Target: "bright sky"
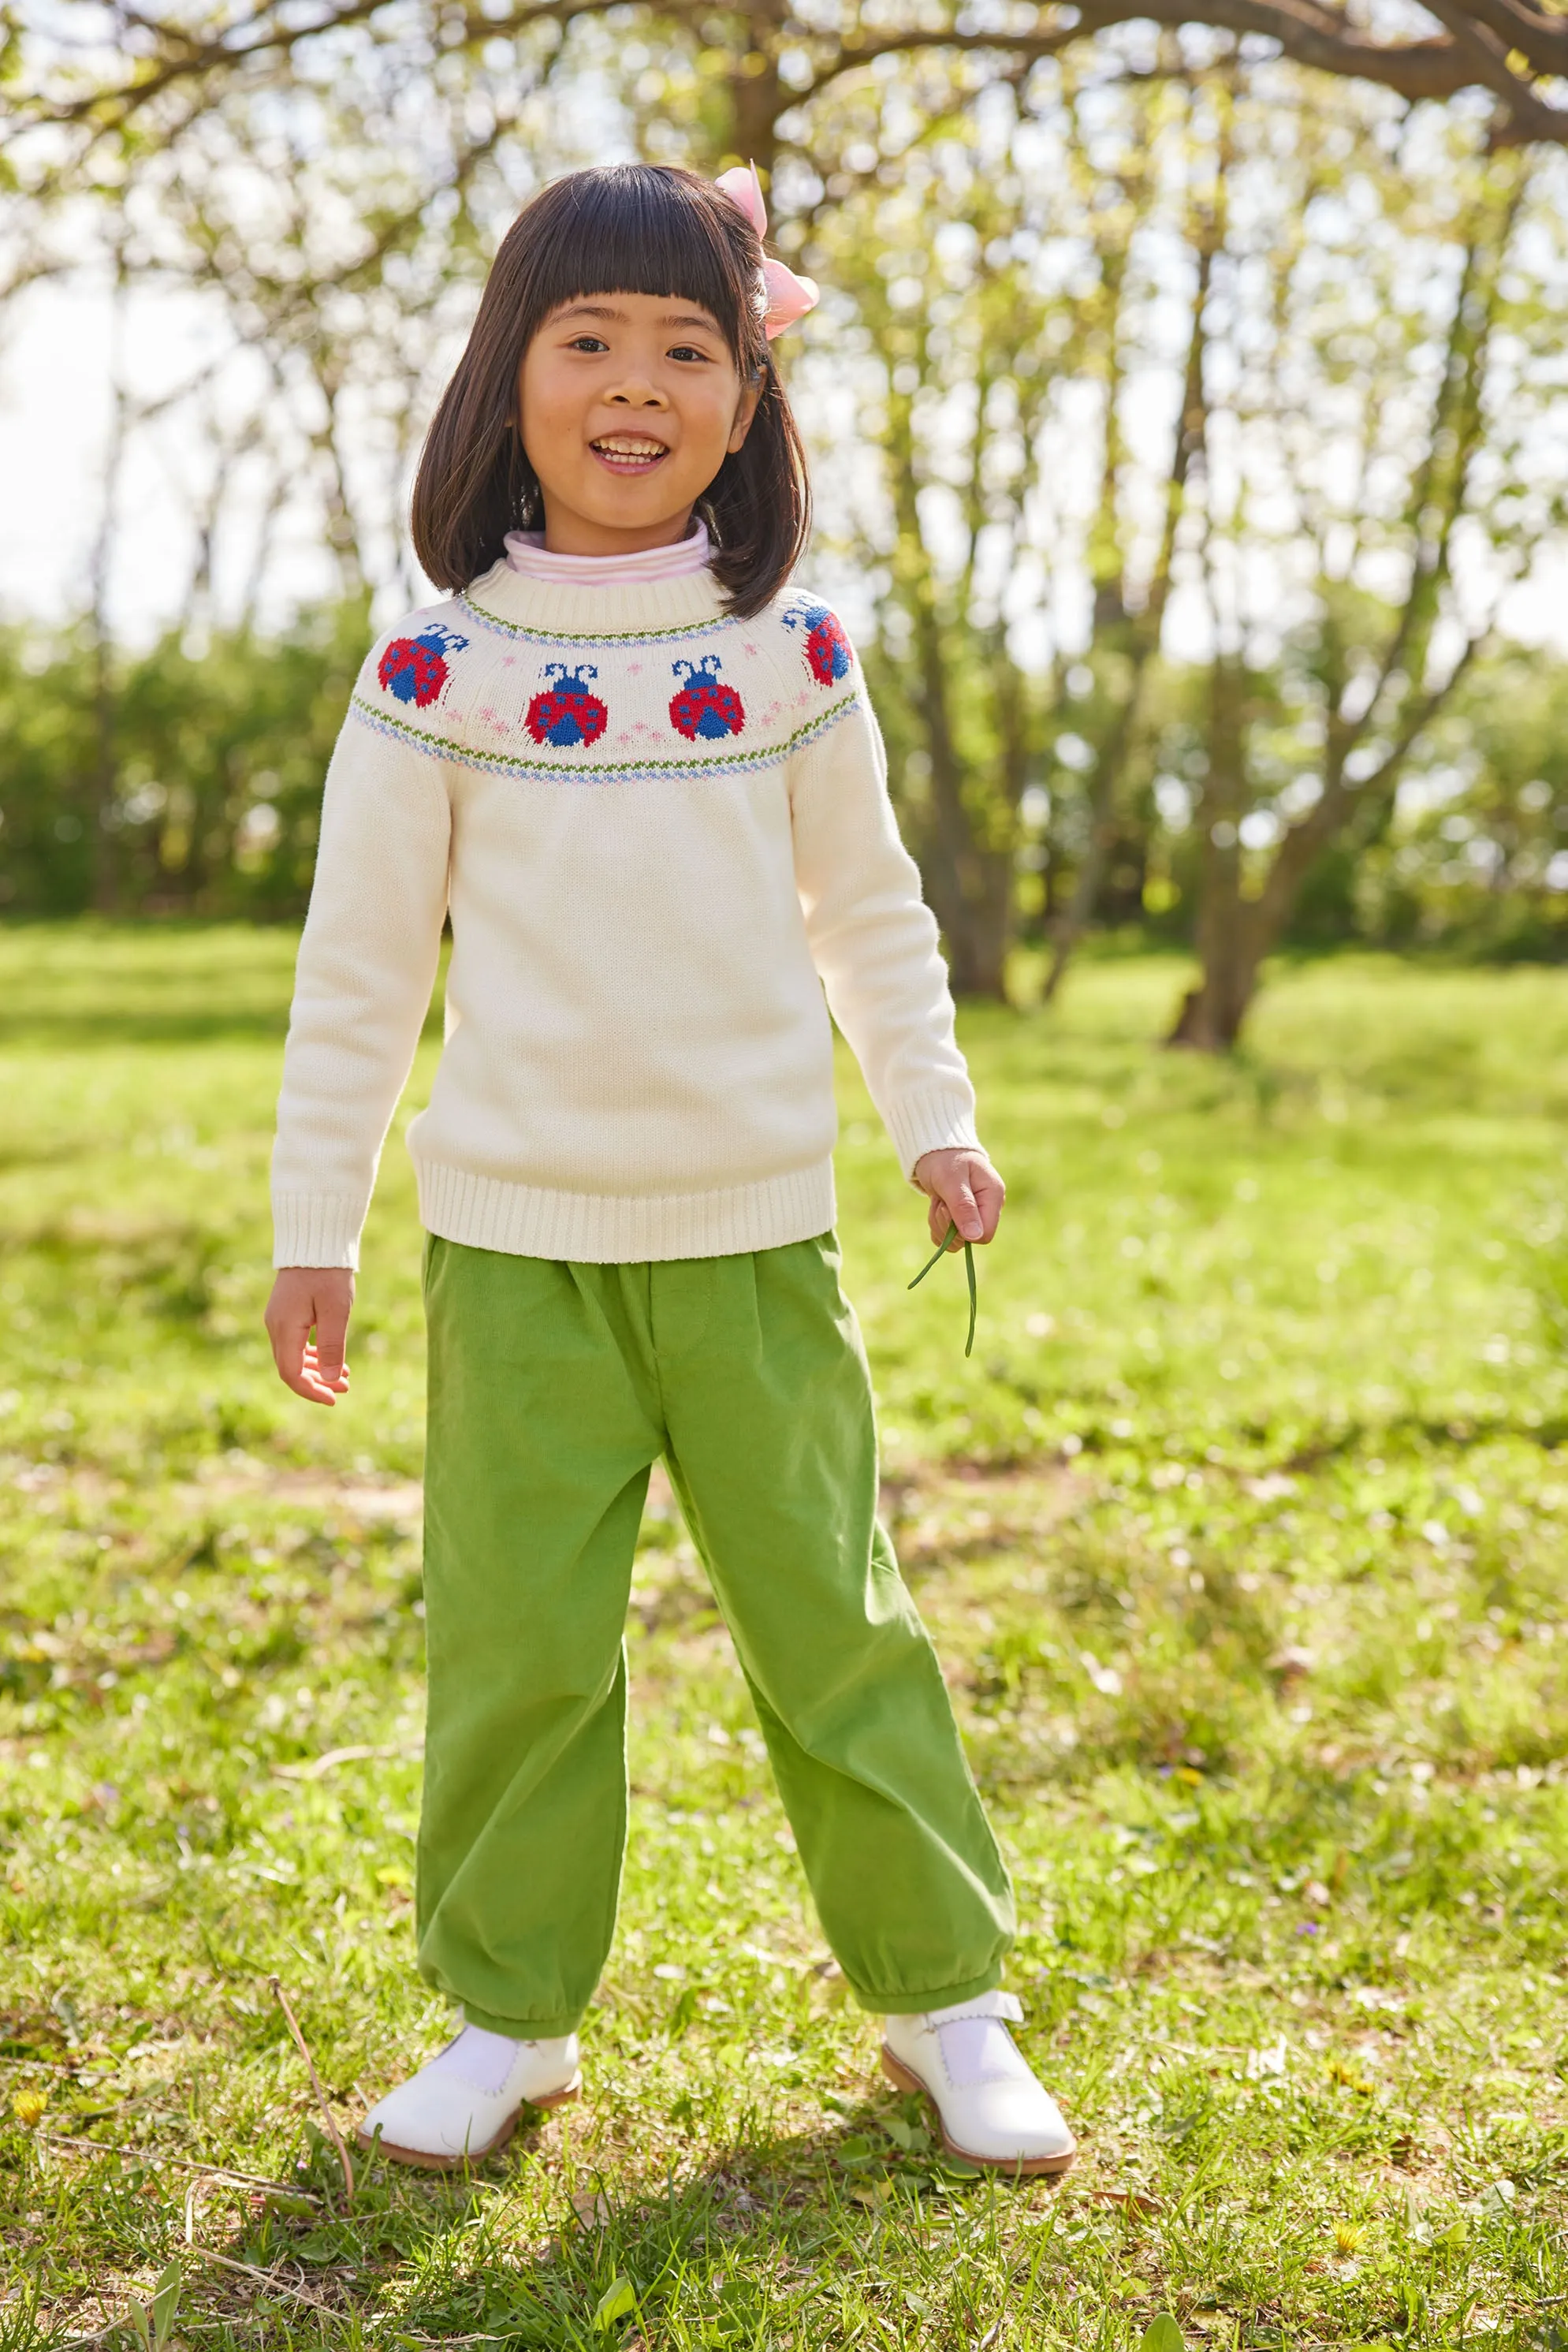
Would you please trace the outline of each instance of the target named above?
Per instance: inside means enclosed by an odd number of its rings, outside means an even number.
[[[88,572],[101,510],[103,461],[110,417],[110,308],[106,296],[86,286],[43,286],[23,298],[16,327],[0,350],[0,463],[8,484],[6,529],[0,536],[0,617],[57,625],[80,612],[89,602]],[[123,478],[110,611],[114,632],[131,643],[146,643],[178,612],[191,567],[193,530],[187,484],[203,454],[189,447],[189,428],[135,436]],[[152,306],[129,339],[127,376],[137,394],[151,398],[191,376],[205,354],[206,340],[197,319],[165,302]],[[332,575],[323,551],[304,534],[278,552],[274,605],[282,609],[329,592]]]

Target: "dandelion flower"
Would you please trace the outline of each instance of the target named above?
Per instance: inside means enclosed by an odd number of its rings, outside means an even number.
[[[47,2093],[34,2089],[21,2089],[13,2094],[12,2107],[15,2117],[24,2127],[31,2129],[42,2119],[47,2106]]]

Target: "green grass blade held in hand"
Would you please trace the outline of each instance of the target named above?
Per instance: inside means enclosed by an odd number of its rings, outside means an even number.
[[[969,1300],[969,1317],[965,1349],[966,1359],[971,1357],[977,1314],[977,1286],[972,1244],[967,1239],[963,1244]],[[953,1244],[958,1237],[956,1223],[950,1222],[946,1234],[938,1249],[906,1286],[910,1291],[917,1286],[944,1256],[949,1254]]]

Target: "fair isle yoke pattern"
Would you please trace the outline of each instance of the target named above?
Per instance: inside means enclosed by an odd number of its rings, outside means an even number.
[[[852,648],[834,614],[809,593],[790,589],[748,622],[716,612],[673,625],[620,631],[552,631],[508,618],[484,602],[482,581],[465,593],[413,614],[375,646],[356,685],[350,711],[361,724],[435,759],[528,782],[604,785],[708,780],[758,773],[781,764],[842,720],[858,698]]]

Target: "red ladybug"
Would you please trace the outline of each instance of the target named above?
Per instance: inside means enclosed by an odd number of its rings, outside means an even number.
[[[839,620],[825,605],[808,603],[797,606],[784,615],[785,625],[790,627],[804,626],[807,632],[805,650],[810,671],[819,683],[829,688],[847,674],[853,661],[852,647]]]
[[[465,649],[468,639],[434,623],[416,636],[394,639],[386,647],[378,665],[378,682],[399,700],[423,709],[437,699],[450,674],[446,656]]]
[[[673,674],[678,678],[685,675],[686,682],[669,703],[669,717],[675,729],[690,740],[700,737],[715,740],[740,732],[745,726],[745,711],[738,691],[717,677],[721,665],[717,656],[710,655],[696,662],[682,659],[673,663]]]
[[[543,669],[544,677],[558,681],[534,696],[526,713],[526,726],[536,743],[567,747],[591,744],[603,733],[609,717],[603,702],[589,691],[589,681],[597,678],[597,667],[588,663],[572,669],[560,663],[548,663]]]

